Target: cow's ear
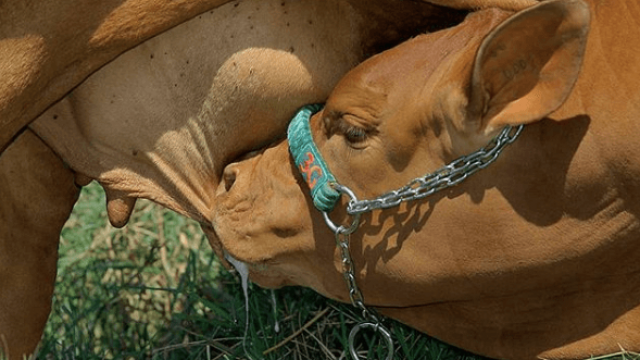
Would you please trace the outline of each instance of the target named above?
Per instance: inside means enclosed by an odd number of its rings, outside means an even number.
[[[471,121],[479,121],[479,130],[487,134],[507,125],[527,124],[542,119],[562,105],[569,95],[578,77],[585,51],[590,18],[588,5],[580,0],[556,0],[545,2],[514,15],[494,29],[483,41],[477,53],[472,74],[468,112]]]

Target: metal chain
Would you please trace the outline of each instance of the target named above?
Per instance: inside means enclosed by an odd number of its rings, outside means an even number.
[[[364,303],[364,298],[357,285],[355,274],[355,268],[350,253],[349,234],[336,233],[335,236],[337,245],[340,251],[343,270],[343,275],[349,289],[349,297],[352,305],[362,311],[362,317],[376,323],[380,322],[374,311],[367,308]]]
[[[360,214],[354,215],[351,225],[348,228],[342,225],[336,226],[325,211],[323,213],[324,219],[328,226],[334,233],[337,246],[340,252],[343,276],[348,287],[350,300],[353,306],[360,310],[365,321],[360,322],[353,327],[350,333],[348,341],[349,345],[349,351],[353,360],[359,360],[355,347],[355,339],[360,330],[365,329],[371,329],[381,334],[387,345],[388,351],[386,359],[391,360],[395,351],[392,337],[389,330],[382,323],[374,310],[367,308],[364,302],[364,297],[357,284],[355,266],[351,256],[350,247],[350,235],[358,229]],[[347,194],[353,200],[358,201],[354,193],[348,188],[337,184],[336,188],[340,193]]]
[[[403,202],[424,198],[444,189],[457,185],[476,172],[485,168],[496,160],[504,148],[515,141],[525,126],[521,125],[516,127],[509,126],[504,128],[499,135],[483,148],[469,155],[460,158],[434,172],[413,180],[407,185],[399,189],[391,191],[371,200],[358,200],[353,198],[348,202],[347,212],[352,215],[360,214],[377,209],[387,209],[398,205]]]

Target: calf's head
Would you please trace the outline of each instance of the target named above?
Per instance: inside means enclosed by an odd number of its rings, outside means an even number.
[[[505,126],[536,122],[560,107],[569,95],[578,76],[584,52],[589,20],[588,7],[579,1],[551,1],[515,15],[498,10],[488,10],[473,14],[457,27],[417,37],[366,61],[347,74],[334,89],[324,108],[311,118],[310,124],[315,142],[338,182],[351,188],[359,198],[372,198],[411,181],[485,145]],[[261,152],[228,166],[217,194],[220,204],[216,210],[217,219],[215,227],[224,248],[239,259],[254,265],[254,269],[271,269],[268,273],[278,273],[269,265],[284,266],[288,271],[296,268],[282,255],[299,256],[309,263],[296,270],[313,273],[315,252],[328,244],[333,259],[333,239],[318,211],[312,208],[307,186],[290,156],[286,140]],[[362,232],[374,237],[383,235],[390,223],[374,230],[366,227],[373,219],[365,220]],[[331,216],[348,222],[345,212],[338,206]],[[332,267],[332,262],[322,262],[322,267]]]
[[[569,96],[581,69],[589,23],[589,8],[580,1],[549,1],[515,15],[494,9],[472,14],[457,27],[415,38],[370,59],[353,69],[339,82],[322,109],[309,119],[314,141],[338,183],[349,187],[361,199],[373,198],[405,184],[487,144],[504,126],[535,123],[559,108]],[[424,321],[427,311],[416,310],[437,303],[472,301],[490,293],[501,298],[540,287],[542,275],[526,276],[536,261],[544,262],[544,252],[537,253],[540,259],[530,259],[530,243],[517,243],[515,230],[505,230],[503,224],[524,222],[491,184],[493,174],[510,174],[508,149],[494,165],[455,188],[416,202],[364,215],[359,229],[350,238],[359,285],[367,303],[415,327],[449,340],[451,332],[441,330],[439,321]],[[338,300],[349,301],[334,237],[308,195],[309,189],[291,158],[286,141],[227,167],[217,195],[214,248],[223,249],[235,258],[249,264],[252,280],[263,286],[303,285]],[[457,345],[495,356],[506,347],[478,336]],[[330,214],[335,223],[349,223],[344,197]],[[538,354],[546,345],[534,341],[526,352]],[[482,239],[491,231],[497,233],[496,239]],[[397,308],[410,309],[404,317]]]

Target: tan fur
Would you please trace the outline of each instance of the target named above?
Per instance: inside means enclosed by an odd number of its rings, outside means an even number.
[[[74,184],[72,172],[64,164],[38,137],[28,130],[19,136],[16,140],[0,157],[0,239],[0,345],[0,354],[4,350],[9,359],[21,359],[23,354],[30,354],[38,343],[51,306],[51,298],[56,275],[59,234],[75,203],[79,190]]]
[[[360,198],[370,198],[400,186],[484,145],[496,131],[490,125],[529,123],[520,138],[493,164],[460,185],[417,202],[364,215],[360,229],[350,238],[359,284],[367,303],[386,314],[447,342],[490,357],[510,359],[577,359],[625,350],[640,351],[640,255],[639,159],[640,50],[635,45],[640,32],[635,22],[640,13],[637,1],[608,2],[549,1],[506,20],[508,14],[491,10],[472,15],[459,27],[416,38],[365,62],[346,75],[334,89],[324,110],[312,118],[313,137],[339,182],[352,188]],[[214,228],[219,247],[251,265],[251,279],[264,286],[304,285],[335,299],[349,301],[332,235],[315,209],[283,142],[249,159],[229,165],[217,193]],[[350,144],[341,129],[351,126],[374,129],[362,143]],[[337,222],[347,222],[343,202],[330,216]],[[545,118],[532,120],[531,113]]]
[[[316,1],[286,2],[271,0],[230,3],[175,28],[126,53],[92,76],[63,100],[45,112],[31,126],[77,173],[96,179],[107,189],[109,215],[113,225],[122,227],[126,222],[135,198],[146,198],[205,223],[210,223],[215,191],[225,165],[243,153],[262,147],[282,135],[291,116],[297,108],[307,103],[323,101],[340,77],[378,46],[412,34],[422,24],[432,24],[447,12],[416,2],[399,10],[380,12],[390,3],[380,2],[377,6],[354,4],[344,1]]]
[[[221,5],[229,0],[183,0],[175,1],[139,0],[132,1],[112,0],[89,3],[83,1],[68,0],[55,2],[45,1],[4,1],[0,3],[0,76],[3,80],[0,84],[0,153],[15,134],[94,71],[120,54],[149,38],[198,14]]]
[[[494,7],[506,10],[522,10],[530,6],[537,4],[539,0],[422,0],[437,5],[459,9],[485,9]]]
[[[194,16],[222,5],[230,0],[183,0],[177,1],[137,0],[132,1],[116,0],[101,1],[97,4],[77,0],[51,1],[35,0],[30,2],[16,1],[3,1],[0,5],[0,78],[4,79],[0,85],[0,153],[4,150],[15,134],[93,72],[125,51],[162,32]],[[460,2],[453,0],[434,0],[434,4],[455,7],[461,9],[482,8],[486,2],[487,6],[503,6],[507,8],[519,8],[530,5],[532,0],[467,0]]]

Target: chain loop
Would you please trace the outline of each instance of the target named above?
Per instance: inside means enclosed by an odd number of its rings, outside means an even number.
[[[389,360],[393,359],[394,351],[394,344],[389,330],[382,326],[378,323],[364,322],[356,325],[351,331],[348,338],[349,344],[349,349],[351,356],[353,360],[359,360],[360,358],[357,353],[354,345],[356,336],[360,331],[362,329],[370,329],[381,334],[386,343],[388,349],[388,353],[385,359]]]
[[[354,214],[351,225],[348,228],[341,225],[337,226],[330,218],[327,212],[322,211],[322,214],[327,225],[335,234],[341,233],[347,235],[352,233],[356,231],[359,224],[360,214]],[[346,194],[350,197],[350,201],[359,202],[352,190],[345,186],[336,183],[332,183],[331,186],[337,191],[342,194]]]

